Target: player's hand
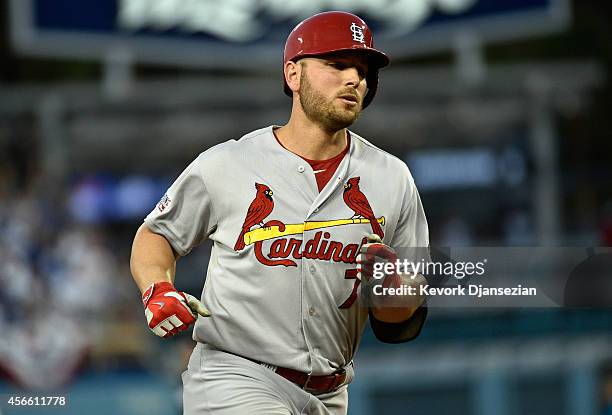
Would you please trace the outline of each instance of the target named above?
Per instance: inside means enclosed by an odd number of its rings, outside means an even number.
[[[190,325],[194,323],[198,314],[205,316],[211,315],[196,298],[184,292],[178,292],[170,282],[158,282],[150,285],[143,294],[142,299],[145,310],[145,314],[149,328],[157,335],[164,338],[170,337],[179,332],[187,329]]]
[[[377,263],[381,265],[388,263],[395,264],[397,260],[397,254],[394,249],[384,244],[378,235],[371,233],[368,237],[368,243],[362,245],[357,260],[358,278],[364,283],[374,283],[374,264]],[[395,267],[385,266],[384,271],[392,270],[390,272],[386,272],[382,281],[383,287],[397,287],[402,283]]]
[[[368,242],[361,247],[357,260],[358,278],[367,285],[367,300],[375,315],[380,320],[390,322],[406,321],[423,302],[425,298],[418,292],[418,287],[427,282],[421,274],[412,275],[400,273],[397,267],[397,254],[394,249],[382,243],[381,239],[376,234],[370,234],[368,238]],[[385,288],[396,289],[410,286],[415,288],[415,294],[404,294],[401,290],[399,295],[388,292],[385,295]],[[385,275],[381,278],[374,278],[374,264],[387,265],[383,269]],[[383,286],[381,289],[375,290],[373,286]]]

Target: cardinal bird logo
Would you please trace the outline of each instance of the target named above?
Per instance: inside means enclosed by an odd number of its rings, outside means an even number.
[[[352,218],[361,217],[369,220],[373,231],[376,234],[382,239],[384,235],[383,231],[375,216],[366,196],[360,190],[359,185],[360,177],[352,177],[345,183],[343,197],[344,201],[348,207],[354,211],[354,214]]]
[[[263,221],[272,211],[274,207],[274,202],[272,198],[273,192],[268,186],[259,183],[255,183],[255,187],[257,191],[254,199],[251,203],[249,207],[239,236],[234,247],[234,251],[239,251],[245,248],[244,236],[254,225],[258,224],[263,228]]]

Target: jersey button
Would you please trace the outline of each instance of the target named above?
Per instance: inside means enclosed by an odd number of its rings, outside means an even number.
[[[312,264],[309,268],[311,274],[315,274],[315,270],[316,270],[314,266]]]
[[[309,311],[309,315],[311,316],[314,316],[316,313],[314,308],[312,307],[310,307],[308,313]]]
[[[303,165],[299,165],[297,169],[299,173],[303,173],[305,171],[305,167]]]

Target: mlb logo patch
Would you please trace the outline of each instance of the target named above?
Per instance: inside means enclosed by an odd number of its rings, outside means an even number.
[[[157,206],[157,207],[160,212],[163,212],[168,206],[171,202],[171,200],[166,193],[161,199]]]

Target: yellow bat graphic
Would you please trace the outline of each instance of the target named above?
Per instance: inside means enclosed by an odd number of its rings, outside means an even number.
[[[370,223],[369,219],[361,218],[356,218],[354,219],[342,219],[326,221],[318,221],[306,222],[298,224],[289,224],[285,225],[285,230],[281,232],[279,226],[273,226],[255,229],[246,233],[244,236],[244,241],[247,246],[253,243],[290,235],[300,234],[306,231],[338,226],[357,224],[363,224]],[[385,223],[385,217],[383,216],[376,219],[383,227]]]

